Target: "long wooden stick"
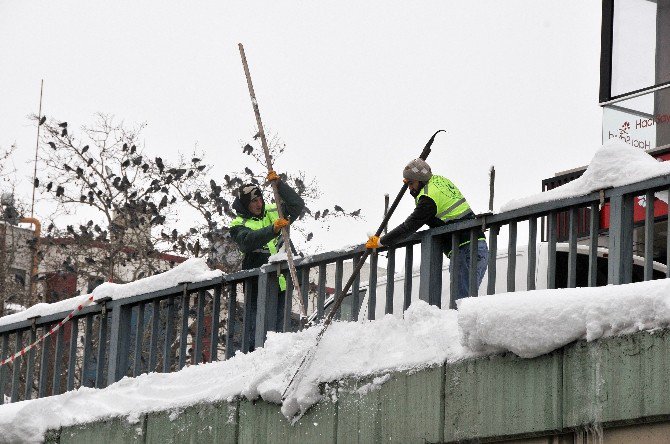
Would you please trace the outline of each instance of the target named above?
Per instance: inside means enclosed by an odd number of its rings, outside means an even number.
[[[272,161],[262,123],[259,109],[252,82],[243,45],[240,42],[238,45],[244,69],[248,87],[261,141],[265,156],[268,171],[273,170]],[[304,304],[291,249],[290,234],[289,227],[283,227],[281,230],[284,240],[284,244],[290,273],[294,288],[298,296],[303,319],[307,316],[306,308]],[[284,218],[281,204],[281,200],[276,181],[271,181],[279,218]]]

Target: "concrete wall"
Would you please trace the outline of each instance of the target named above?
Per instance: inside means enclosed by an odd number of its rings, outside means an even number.
[[[313,408],[293,426],[281,414],[277,405],[243,400],[230,403],[193,406],[181,412],[148,413],[136,425],[119,418],[50,432],[49,442],[76,443],[101,441],[110,442],[238,442],[242,443],[309,442],[329,443],[372,442],[447,442],[470,440],[534,443],[589,442],[670,442],[670,331],[653,333],[642,333],[588,343],[578,342],[546,355],[533,359],[522,359],[510,354],[474,359],[422,370],[414,373],[395,373],[382,385],[369,392],[370,380],[348,380],[324,387],[325,400]]]

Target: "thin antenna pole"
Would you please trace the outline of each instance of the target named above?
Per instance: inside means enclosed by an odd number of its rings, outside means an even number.
[[[489,186],[490,190],[489,199],[489,212],[493,212],[494,189],[495,183],[495,170],[494,165],[490,167],[489,177],[490,181]]]
[[[384,215],[385,217],[388,212],[389,204],[389,195],[388,193],[384,195],[385,204],[384,209]],[[388,225],[384,227],[384,234],[387,234],[388,230]]]
[[[35,185],[37,165],[39,144],[41,121],[42,116],[41,115],[42,104],[43,90],[43,79],[41,80],[40,95],[39,107],[38,116],[38,120],[37,133],[35,155],[34,168],[33,183],[33,187],[31,205],[31,218],[35,217],[34,216],[35,188],[36,189]]]

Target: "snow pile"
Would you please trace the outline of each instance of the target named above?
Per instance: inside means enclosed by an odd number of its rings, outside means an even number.
[[[110,297],[113,299],[119,299],[169,288],[185,282],[196,282],[208,280],[221,276],[224,273],[220,270],[212,270],[208,267],[204,258],[191,258],[174,268],[163,273],[145,278],[125,284],[119,284],[107,282],[102,284],[94,289],[93,294],[96,301],[103,298]]]
[[[275,254],[270,256],[268,259],[268,263],[272,263],[286,261],[288,260],[288,256],[285,250],[282,247],[282,250]]]
[[[239,353],[230,360],[189,367],[175,373],[152,373],[133,378],[126,378],[102,390],[84,388],[56,396],[0,406],[0,442],[42,441],[45,430],[118,416],[124,417],[135,423],[144,412],[175,410],[198,403],[225,400],[241,395],[251,399],[259,397],[271,402],[280,403],[282,392],[305,353],[312,348],[320,326],[297,333],[269,333],[265,346],[249,354]],[[349,322],[336,322],[330,326],[323,338],[311,366],[291,403],[304,410],[320,399],[318,383],[352,377],[379,375],[398,370],[418,369],[469,356],[459,343],[456,312],[439,309],[421,302],[409,308],[403,319],[389,315],[377,321],[361,323]],[[381,384],[386,378],[377,379],[376,385]]]
[[[578,339],[594,340],[599,338],[667,327],[670,323],[670,280],[664,279],[631,284],[591,288],[581,288],[510,293],[463,299],[458,302],[458,322],[462,335],[461,342],[473,352],[482,353],[492,353],[510,351],[521,357],[532,358],[552,351]]]
[[[577,179],[559,187],[548,191],[523,198],[513,199],[501,207],[501,212],[509,211],[539,203],[586,195],[599,190],[626,185],[663,175],[670,174],[670,162],[660,162],[639,148],[634,148],[617,139],[613,139],[597,150],[585,173]],[[667,202],[667,191],[655,194],[658,198]]]

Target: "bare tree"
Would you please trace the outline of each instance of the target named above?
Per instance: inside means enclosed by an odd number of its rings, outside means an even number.
[[[19,216],[23,212],[24,206],[23,202],[17,199],[14,193],[16,177],[16,169],[11,161],[17,146],[13,145],[7,149],[0,149],[0,203],[2,207],[0,214],[0,316],[5,315],[5,308],[13,304],[17,306],[24,306],[30,303],[28,282],[30,277],[29,273],[31,260],[34,244],[32,234],[29,230],[15,229]]]
[[[184,232],[161,233],[165,239],[177,240],[178,252],[197,256],[208,255],[212,265],[227,271],[239,270],[241,259],[236,244],[230,240],[228,228],[235,215],[232,206],[238,187],[245,183],[261,184],[265,179],[266,171],[265,160],[260,148],[254,147],[256,137],[248,143],[242,143],[242,151],[254,160],[251,165],[245,167],[243,171],[215,174],[210,166],[205,166],[203,153],[195,153],[188,158],[181,158],[179,163],[171,168],[179,170],[186,170],[194,165],[199,165],[190,180],[175,180],[170,184],[178,195],[200,216],[197,223]],[[340,217],[360,218],[360,210],[348,212],[338,205],[315,210],[311,207],[321,201],[321,194],[316,180],[302,171],[287,171],[280,174],[281,178],[289,184],[306,201],[306,208],[298,221],[292,225],[292,229],[301,235],[304,242],[311,242],[314,234],[305,227],[308,221],[321,221],[326,222],[330,219]],[[285,144],[274,134],[269,142],[271,156],[276,160],[285,151]],[[273,201],[273,196],[268,186],[264,190],[264,199],[268,202]]]
[[[47,193],[56,207],[46,231],[47,236],[43,243],[42,259],[52,263],[43,263],[43,267],[55,271],[65,271],[98,279],[120,282],[129,281],[162,271],[160,253],[171,250],[171,244],[154,235],[153,229],[173,220],[176,212],[177,197],[171,194],[170,183],[189,171],[164,171],[161,158],[150,159],[144,152],[138,139],[144,125],[129,127],[107,115],[100,114],[92,125],[81,128],[81,135],[70,132],[67,122],[45,121],[42,143],[49,148],[41,150],[42,176],[34,184]],[[74,214],[78,222],[64,226],[56,223]]]

